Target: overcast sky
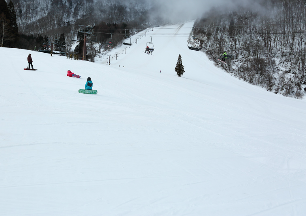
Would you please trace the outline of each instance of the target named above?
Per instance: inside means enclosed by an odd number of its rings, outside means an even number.
[[[151,6],[155,6],[156,10],[149,14],[153,17],[161,17],[165,20],[170,20],[168,21],[176,22],[196,19],[202,16],[205,12],[210,11],[213,7],[222,10],[232,10],[240,6],[242,6],[253,10],[261,8],[257,2],[264,1],[268,0],[122,0],[111,0],[117,2],[124,3],[128,5],[132,2],[135,3],[135,2],[144,3]],[[97,0],[95,1],[101,1]]]

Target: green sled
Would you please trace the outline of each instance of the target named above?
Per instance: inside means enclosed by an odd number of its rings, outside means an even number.
[[[78,91],[79,93],[88,94],[97,94],[97,90],[91,90],[79,89]]]

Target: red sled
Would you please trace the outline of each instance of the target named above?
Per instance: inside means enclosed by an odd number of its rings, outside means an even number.
[[[36,71],[37,69],[24,68],[24,70],[32,70]]]
[[[73,73],[69,70],[67,72],[67,76],[72,77],[80,78],[82,76],[77,75]]]

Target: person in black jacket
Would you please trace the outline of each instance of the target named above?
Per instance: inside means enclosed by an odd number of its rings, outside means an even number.
[[[28,64],[28,68],[29,70],[31,65],[32,68],[33,70],[33,66],[32,61],[33,63],[32,58],[30,53],[27,58]]]

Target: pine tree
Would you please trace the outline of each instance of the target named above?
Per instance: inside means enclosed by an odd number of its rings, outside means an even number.
[[[15,11],[13,2],[11,0],[8,5],[5,0],[0,0],[0,32],[1,46],[6,46],[11,47],[17,40],[19,35],[18,34],[18,27],[16,19],[16,13]]]
[[[15,43],[18,39],[18,27],[16,19],[16,14],[13,2],[10,0],[9,4],[8,5],[8,10],[9,28],[9,38],[10,44],[13,43]]]
[[[184,67],[182,63],[182,59],[180,54],[179,54],[177,63],[175,68],[175,72],[176,71],[178,76],[181,77],[185,71],[184,68]]]
[[[65,39],[65,35],[63,32],[60,36],[60,37],[58,41],[58,47],[60,50],[61,51],[66,51],[65,47],[66,49]]]
[[[8,12],[7,5],[7,4],[5,0],[0,0],[0,16],[3,12],[5,16],[6,16]]]
[[[6,36],[7,28],[9,22],[8,17],[8,11],[7,4],[5,0],[0,0],[0,39],[1,47],[5,46],[4,45],[4,41]]]

